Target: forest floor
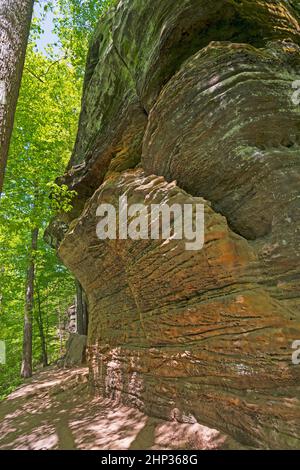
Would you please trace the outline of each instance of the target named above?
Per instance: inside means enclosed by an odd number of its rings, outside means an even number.
[[[151,449],[169,450],[174,449],[211,449],[232,448],[232,440],[217,431],[198,424],[185,424],[174,422],[168,422],[146,416],[138,410],[124,406],[106,399],[91,396],[88,385],[88,372],[87,368],[66,369],[49,368],[37,374],[33,378],[13,392],[7,399],[0,403],[0,449],[30,450],[53,449],[117,450],[138,449],[146,450]]]

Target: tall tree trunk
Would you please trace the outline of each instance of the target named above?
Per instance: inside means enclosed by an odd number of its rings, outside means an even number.
[[[35,255],[37,248],[38,238],[38,234],[39,230],[36,228],[32,230],[31,241],[31,246],[28,263],[25,298],[24,324],[23,345],[23,354],[21,372],[21,377],[27,378],[32,376],[32,319],[34,296],[35,263]]]
[[[14,118],[21,80],[32,15],[34,0],[0,0],[0,196],[3,188],[3,182]]]
[[[81,335],[87,335],[88,321],[87,310],[87,306],[84,293],[80,283],[76,280],[76,306],[77,328],[77,333]]]
[[[58,329],[59,333],[60,347],[60,355],[64,354],[63,353],[63,320],[61,316],[61,313],[60,306],[57,311],[58,315]]]
[[[39,329],[39,333],[41,344],[41,356],[43,367],[46,367],[48,364],[47,345],[46,342],[46,338],[44,328],[43,316],[42,314],[40,296],[38,286],[36,290],[37,292],[37,308],[37,321]]]

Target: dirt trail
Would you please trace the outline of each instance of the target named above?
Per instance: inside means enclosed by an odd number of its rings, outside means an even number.
[[[84,368],[63,370],[50,368],[38,374],[27,383],[19,388],[0,404],[0,449],[23,449],[27,450],[54,449],[99,449],[106,450],[149,449],[216,449],[234,447],[233,442],[217,431],[197,424],[182,424],[175,422],[167,422],[147,417],[138,410],[124,406],[106,399],[92,397],[87,383],[88,379],[88,370]]]

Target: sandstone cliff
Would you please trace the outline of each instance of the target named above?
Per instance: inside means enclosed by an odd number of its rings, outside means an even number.
[[[78,193],[72,212],[65,221],[67,233],[55,222],[59,255],[81,283],[88,297],[89,315],[88,353],[92,384],[102,395],[132,404],[150,415],[185,422],[196,421],[220,430],[246,445],[262,448],[300,448],[300,366],[292,363],[292,342],[300,339],[300,190],[300,108],[292,100],[293,82],[300,79],[300,29],[297,2],[249,0],[122,0],[99,24],[89,52],[77,143],[67,172],[61,180]],[[202,251],[186,251],[182,240],[99,240],[96,235],[96,210],[101,201],[117,205],[118,199],[125,192],[130,203],[195,203],[201,200],[205,205],[205,243]]]

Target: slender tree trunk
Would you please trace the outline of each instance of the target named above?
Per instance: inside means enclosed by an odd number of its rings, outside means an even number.
[[[31,248],[29,256],[27,272],[25,299],[24,324],[23,349],[23,354],[21,372],[21,377],[27,378],[32,376],[32,318],[34,298],[34,290],[35,268],[35,253],[37,249],[38,238],[38,234],[39,230],[36,228],[32,230],[31,241]]]
[[[87,305],[86,296],[83,290],[83,331],[84,335],[87,335],[88,333],[88,309]]]
[[[87,307],[83,290],[79,282],[77,280],[76,283],[76,306],[77,328],[77,333],[81,335],[86,335],[87,333],[88,321],[87,311]]]
[[[25,55],[33,9],[34,0],[0,0],[0,196],[2,191],[4,175],[7,159],[14,118],[24,64]]]
[[[43,367],[47,367],[48,363],[47,347],[45,334],[44,327],[43,317],[41,307],[40,296],[38,286],[37,289],[37,299],[38,303],[37,314],[37,321],[39,329],[39,333],[41,344],[41,355]]]
[[[58,329],[59,333],[60,347],[60,355],[62,355],[63,351],[63,322],[61,317],[61,313],[60,306],[57,311],[58,315]]]

